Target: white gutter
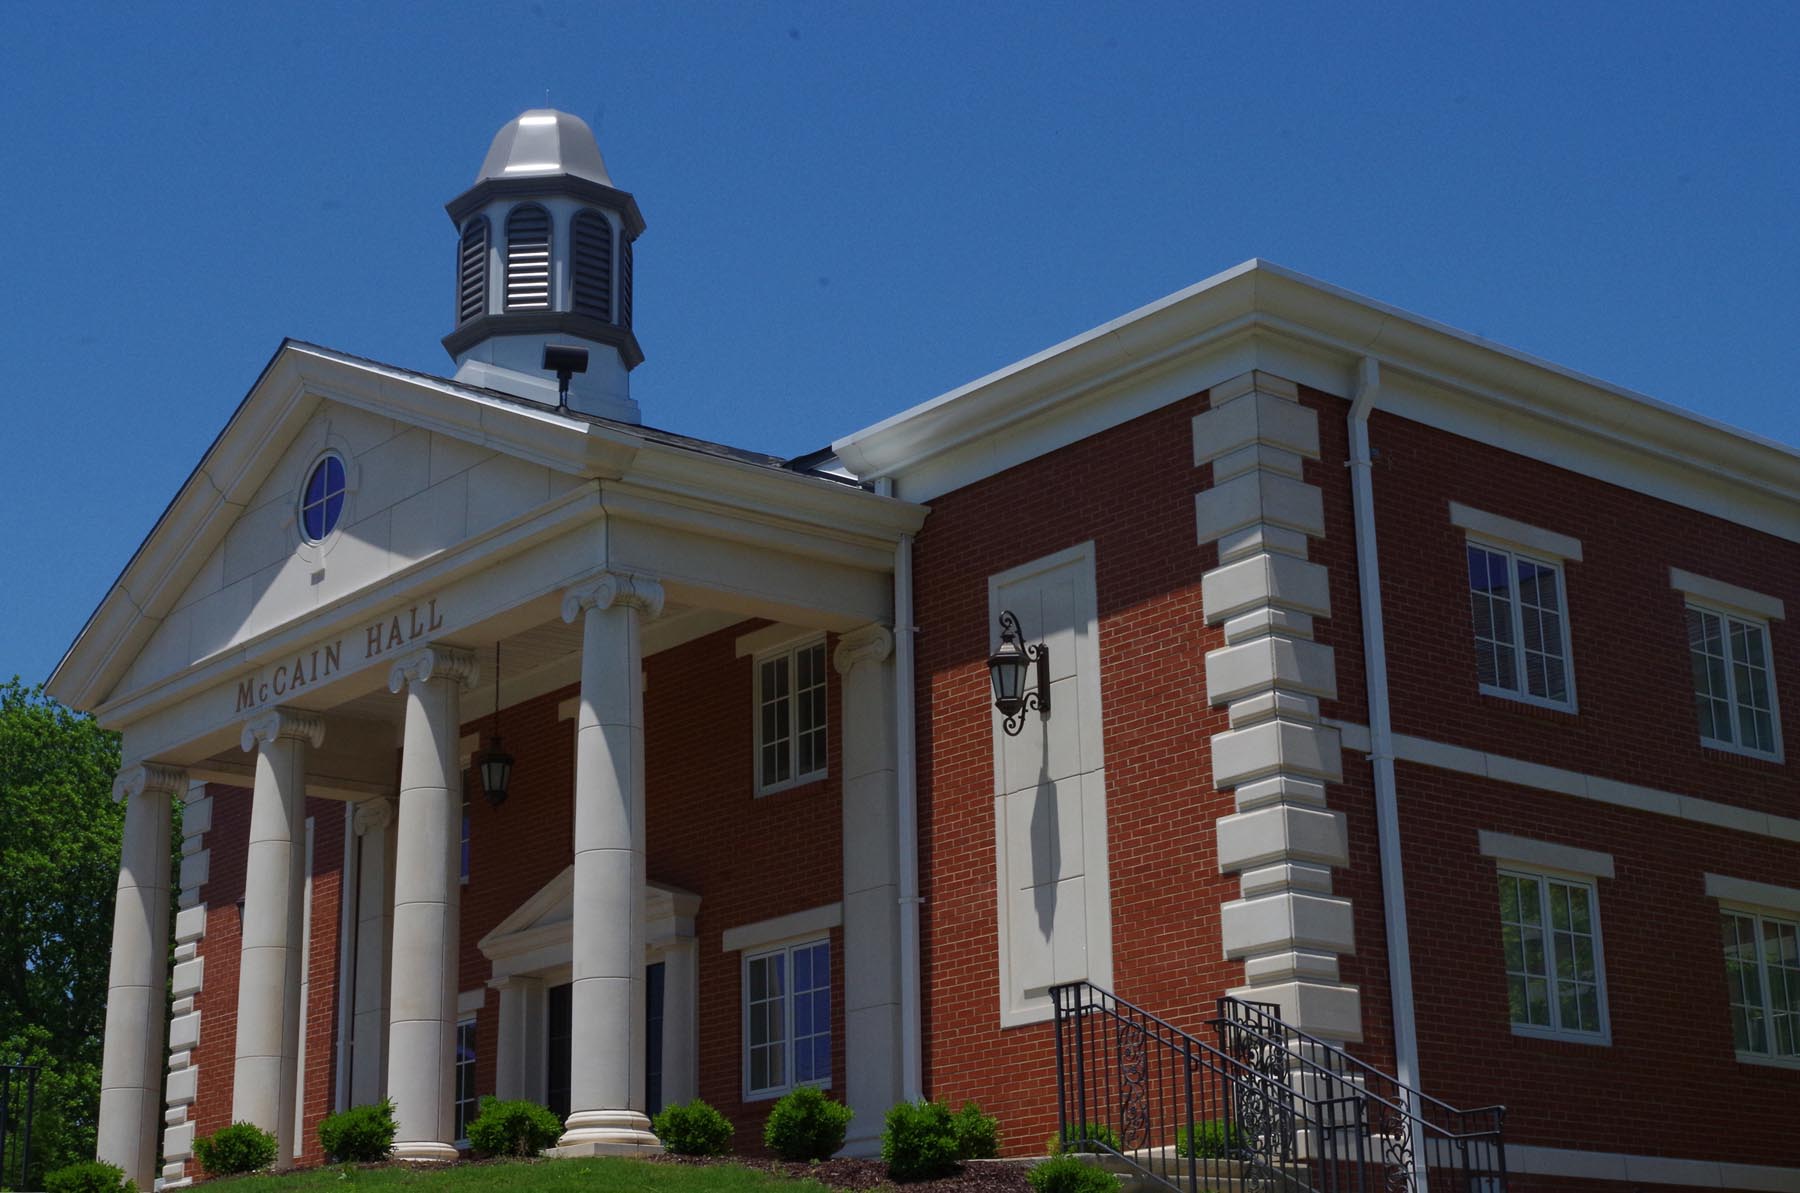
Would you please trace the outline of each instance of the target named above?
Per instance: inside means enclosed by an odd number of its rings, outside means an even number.
[[[1380,365],[1376,358],[1364,356],[1360,362],[1356,390],[1348,420],[1358,579],[1365,652],[1365,667],[1375,795],[1397,1075],[1400,1082],[1411,1089],[1419,1089],[1417,1039],[1398,809],[1373,490],[1372,464],[1367,420],[1381,393]],[[1408,1107],[1416,1116],[1418,1106]]]
[[[919,886],[914,674],[916,626],[914,622],[912,571],[913,535],[902,535],[896,547],[894,585],[895,715],[899,883],[900,962],[902,1057],[902,1098],[908,1102],[922,1099],[921,934]],[[892,478],[880,478],[875,491],[885,496],[893,496]]]

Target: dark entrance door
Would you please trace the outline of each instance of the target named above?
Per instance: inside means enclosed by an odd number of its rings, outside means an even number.
[[[561,1119],[568,1119],[571,1103],[572,984],[563,984],[547,989],[547,1106]],[[662,1108],[662,1044],[665,968],[661,962],[646,967],[645,1040],[645,1069],[646,1113],[653,1118]]]

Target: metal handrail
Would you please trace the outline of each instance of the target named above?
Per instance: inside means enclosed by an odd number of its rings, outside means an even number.
[[[39,1065],[0,1064],[0,1186],[19,1188],[30,1187],[32,1130]],[[15,1137],[17,1141],[17,1185],[10,1185],[8,1178],[11,1168],[9,1158],[14,1149]],[[23,1116],[15,1116],[13,1106],[17,1089],[23,1082]]]

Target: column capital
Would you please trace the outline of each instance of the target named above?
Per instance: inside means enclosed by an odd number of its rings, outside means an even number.
[[[147,793],[166,792],[172,796],[184,793],[190,783],[186,769],[149,762],[144,762],[125,767],[117,774],[112,791],[114,802],[120,802]]]
[[[440,678],[452,681],[460,681],[465,688],[473,688],[478,680],[479,668],[475,654],[469,650],[441,644],[433,644],[420,649],[394,663],[390,669],[388,685],[390,692],[398,694],[408,683],[421,684]]]
[[[891,655],[894,642],[891,630],[879,624],[871,624],[842,635],[839,639],[833,655],[835,669],[841,675],[846,675],[860,663],[881,663]]]
[[[649,620],[659,616],[664,606],[664,592],[659,580],[646,576],[607,571],[599,573],[570,587],[563,595],[562,614],[565,623],[572,623],[589,608],[604,610],[619,605],[637,609]]]
[[[386,830],[393,822],[395,815],[394,801],[384,796],[361,801],[357,804],[353,817],[353,825],[355,834],[360,837],[376,831]]]
[[[319,714],[283,707],[260,713],[246,720],[240,736],[240,748],[246,752],[253,752],[261,745],[283,739],[306,741],[315,748],[321,747],[326,729]]]

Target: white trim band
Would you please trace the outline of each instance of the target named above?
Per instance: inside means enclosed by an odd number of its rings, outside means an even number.
[[[1729,612],[1744,613],[1761,619],[1774,621],[1785,619],[1785,606],[1781,599],[1724,582],[1712,579],[1671,567],[1669,571],[1670,585],[1701,604],[1719,606]]]
[[[1720,900],[1791,913],[1800,913],[1800,890],[1713,873],[1705,873],[1705,889],[1708,896]]]
[[[816,627],[809,627],[786,623],[775,623],[739,636],[734,641],[734,657],[741,658],[755,656],[794,645],[804,640],[823,636],[824,631]]]
[[[484,1008],[487,995],[487,989],[485,985],[480,988],[462,991],[458,994],[456,1010],[459,1017],[466,1017],[474,1014]]]
[[[1582,876],[1612,879],[1615,875],[1613,859],[1610,854],[1505,834],[1481,830],[1478,835],[1481,855],[1499,860],[1520,863],[1530,867]]]
[[[1583,557],[1582,544],[1578,538],[1479,510],[1451,501],[1448,506],[1451,523],[1478,536],[1500,541],[1555,560],[1581,561]]]
[[[1615,1181],[1631,1181],[1648,1184],[1667,1184],[1774,1193],[1800,1193],[1800,1169],[1712,1160],[1688,1159],[1533,1146],[1510,1143],[1505,1147],[1508,1173]]]
[[[723,951],[728,953],[763,947],[816,934],[842,925],[842,903],[834,903],[727,929],[722,936]]]
[[[1395,757],[1400,760],[1632,809],[1786,841],[1800,842],[1800,819],[1758,812],[1750,809],[1531,762],[1422,738],[1394,735]],[[1370,734],[1367,726],[1326,718],[1322,723],[1339,729],[1344,750],[1367,752],[1370,748]]]

